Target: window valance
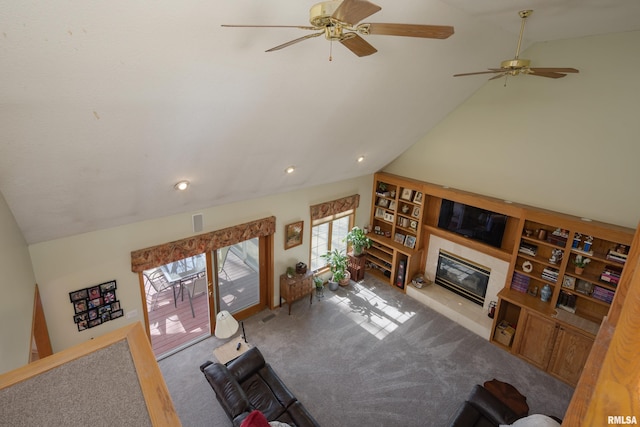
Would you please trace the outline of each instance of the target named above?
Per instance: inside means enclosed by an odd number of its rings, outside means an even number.
[[[186,258],[218,249],[257,237],[263,237],[275,233],[275,217],[272,216],[258,220],[195,236],[131,252],[131,270],[137,273]]]
[[[311,215],[311,221],[316,220],[338,214],[350,210],[355,210],[359,205],[359,194],[353,195],[331,201],[318,204],[310,207]]]

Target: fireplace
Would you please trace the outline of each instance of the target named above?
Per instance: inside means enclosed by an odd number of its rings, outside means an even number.
[[[438,261],[435,279],[436,284],[465,298],[481,306],[483,306],[490,275],[490,269],[465,259],[443,250],[439,250]]]

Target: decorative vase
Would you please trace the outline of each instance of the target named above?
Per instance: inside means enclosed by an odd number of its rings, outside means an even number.
[[[547,284],[545,284],[542,289],[541,292],[541,299],[544,303],[545,302],[549,301],[550,298],[552,293],[550,286]]]
[[[336,291],[339,287],[339,283],[331,280],[328,282],[328,286],[331,291]]]
[[[583,273],[584,269],[584,267],[580,267],[576,266],[575,269],[575,273],[581,275]]]
[[[364,253],[364,247],[360,246],[355,246],[354,244],[353,249],[353,255],[357,257],[363,255]]]
[[[339,281],[339,285],[345,287],[343,286],[348,286],[350,283],[350,273],[349,271],[345,271],[345,277],[341,280]]]

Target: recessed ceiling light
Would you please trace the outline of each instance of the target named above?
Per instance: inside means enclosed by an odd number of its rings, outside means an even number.
[[[361,156],[357,158],[357,162],[359,163],[363,162],[365,158],[364,156]]]
[[[183,181],[180,181],[174,185],[174,189],[182,191],[186,190],[189,186],[189,181],[185,180],[181,180]]]
[[[288,175],[289,174],[293,173],[295,170],[295,166],[290,166],[285,169],[285,171]]]

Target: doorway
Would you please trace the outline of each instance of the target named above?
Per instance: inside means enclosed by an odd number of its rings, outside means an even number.
[[[240,320],[258,312],[269,305],[267,299],[269,283],[269,275],[272,270],[271,263],[266,261],[271,259],[271,237],[267,236],[247,240],[203,254],[196,255],[141,272],[146,302],[146,315],[149,335],[154,353],[157,359],[161,359],[212,335],[215,325],[215,317],[218,312],[226,310],[233,314],[236,319]]]
[[[207,264],[205,255],[202,254],[186,258],[142,272],[144,284],[148,325],[152,347],[157,358],[163,358],[210,335],[211,327],[207,280]]]

